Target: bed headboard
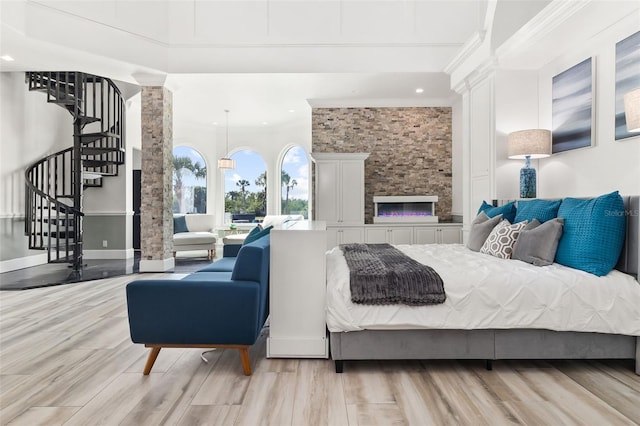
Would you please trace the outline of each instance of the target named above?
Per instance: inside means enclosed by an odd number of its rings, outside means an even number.
[[[618,263],[616,269],[626,273],[636,275],[640,282],[640,274],[638,273],[640,262],[640,252],[639,248],[640,242],[640,196],[623,196],[627,224],[626,229],[626,236],[624,246]]]

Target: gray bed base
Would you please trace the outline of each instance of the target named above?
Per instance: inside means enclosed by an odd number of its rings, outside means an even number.
[[[370,330],[330,333],[331,356],[335,363],[336,373],[342,372],[345,360],[435,359],[477,359],[487,361],[487,368],[491,370],[491,361],[505,359],[635,359],[635,372],[640,376],[640,337],[610,334],[573,332],[563,332],[535,329],[491,329],[481,330],[413,329],[415,330]]]
[[[335,363],[336,372],[342,372],[345,360],[435,359],[478,359],[487,361],[487,368],[491,369],[491,361],[506,359],[635,359],[635,372],[640,376],[640,337],[614,334],[556,331],[537,329],[486,329],[464,330],[434,329],[413,329],[411,330],[367,330],[351,332],[330,332],[330,346],[331,356]],[[627,221],[625,245],[616,269],[635,276],[640,280],[638,273],[640,261],[640,196],[624,196]]]

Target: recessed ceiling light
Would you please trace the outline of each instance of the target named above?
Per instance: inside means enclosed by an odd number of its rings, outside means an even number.
[[[414,91],[419,94],[419,93],[423,93],[424,91],[424,89],[420,88],[418,88]]]
[[[269,123],[265,121],[264,122],[263,120],[262,125],[266,125]]]
[[[212,124],[215,126],[219,125],[218,124],[218,122],[213,122]]]
[[[292,109],[291,109],[287,111],[290,113],[294,113],[296,111]]]
[[[8,62],[13,61],[14,61],[14,58],[9,55],[2,55],[1,57],[0,55],[0,59],[1,59]]]

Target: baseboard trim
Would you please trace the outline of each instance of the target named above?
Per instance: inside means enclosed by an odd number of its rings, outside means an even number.
[[[107,260],[116,259],[128,259],[134,257],[134,249],[130,249],[118,250],[84,250],[83,255],[83,259],[103,259]]]
[[[151,260],[141,259],[139,265],[139,273],[152,272],[164,272],[172,270],[175,268],[175,258],[171,257],[163,260]]]
[[[3,261],[0,261],[0,273],[8,272],[12,271],[40,265],[47,264],[47,252],[41,254],[19,258],[11,259]]]

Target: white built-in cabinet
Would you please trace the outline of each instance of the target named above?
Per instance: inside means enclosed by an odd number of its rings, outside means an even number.
[[[329,227],[338,226],[360,225],[364,224],[364,161],[370,155],[367,153],[310,153],[315,165],[315,219],[325,221]]]
[[[365,243],[378,243],[401,244],[413,244],[413,227],[401,226],[396,227],[392,226],[386,226],[382,227],[378,226],[365,226]]]
[[[418,226],[414,227],[414,239],[413,244],[456,244],[462,242],[462,224],[440,224],[437,226]]]
[[[327,250],[341,244],[356,243],[360,243],[364,242],[364,231],[363,226],[343,227],[327,226]]]

